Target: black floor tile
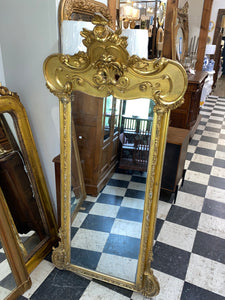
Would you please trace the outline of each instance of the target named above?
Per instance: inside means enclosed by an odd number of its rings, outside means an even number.
[[[56,300],[60,300],[64,299],[69,300],[79,300],[86,288],[90,282],[89,280],[84,278],[80,277],[74,273],[64,270],[59,270],[55,268],[49,275],[46,279],[42,284],[30,298],[30,300],[48,300],[52,299]]]
[[[89,213],[90,210],[94,204],[93,202],[86,200],[84,201],[83,202],[80,208],[80,211],[84,213]]]
[[[124,207],[121,206],[117,214],[116,218],[121,219],[130,220],[128,221],[142,222],[143,216],[143,210],[141,209],[136,209],[132,208]]]
[[[157,218],[156,221],[155,232],[154,236],[154,240],[156,240],[159,234],[161,229],[164,222],[164,220]]]
[[[113,225],[115,219],[114,218],[102,216],[89,214],[82,223],[81,228],[93,230],[98,231],[106,232],[110,232]]]
[[[206,199],[205,198],[202,210],[202,212],[217,217],[225,219],[225,203],[222,203],[214,200]]]
[[[186,156],[186,160],[192,161],[191,160],[193,156],[193,153],[187,152]]]
[[[6,259],[6,257],[5,253],[0,253],[0,263]]]
[[[93,281],[114,291],[120,294],[121,294],[126,297],[131,298],[131,297],[133,293],[133,291],[128,290],[121,287],[110,284],[105,282],[99,281],[95,279],[93,279]]]
[[[193,247],[192,252],[199,255],[213,260],[219,262],[223,264],[225,264],[225,250],[224,252],[225,246],[225,240],[218,237],[201,232],[197,232]]]
[[[197,183],[185,180],[183,186],[179,189],[184,192],[193,194],[199,196],[204,197],[206,192],[207,186],[202,184]]]
[[[146,183],[146,177],[136,176],[133,175],[131,179],[131,181],[142,183]]]
[[[124,188],[128,188],[127,187],[129,183],[129,181],[123,180],[114,179],[110,179],[108,183],[107,184],[107,185],[112,186],[120,187]]]
[[[180,279],[184,280],[185,278],[186,273],[190,257],[190,253],[186,251],[176,248],[160,242],[156,241],[156,242],[153,248],[153,255],[154,259],[152,262],[151,266],[152,268],[170,275]]]
[[[98,198],[96,202],[107,204],[120,206],[123,199],[123,197],[122,196],[118,196],[110,194],[101,193],[101,194]]]
[[[181,297],[181,300],[224,300],[224,297],[209,291],[196,286],[191,284],[185,281]]]
[[[166,220],[167,220],[174,223],[188,227],[193,229],[197,229],[198,224],[200,216],[200,213],[192,210],[173,205],[170,209],[166,218]]]
[[[206,149],[208,148],[197,147],[195,151],[196,154],[204,155],[207,156],[214,157],[215,155],[216,150]]]
[[[210,127],[210,123],[218,124],[222,124],[223,121],[216,120],[212,119],[209,119],[208,124]],[[218,116],[223,117],[221,115]],[[213,114],[212,113],[212,115],[213,115]]]
[[[225,190],[225,178],[214,176],[211,175],[209,179],[209,183],[208,184],[209,186],[213,186],[217,188],[223,189]],[[225,197],[225,191],[224,192],[224,199]]]
[[[15,289],[17,285],[16,284],[14,277],[12,273],[8,274],[5,278],[0,281],[0,287],[2,287],[11,291],[13,291],[13,289]]]
[[[222,117],[224,117],[222,115],[215,112],[213,112],[212,111],[211,116]]]
[[[204,130],[197,129],[195,132],[195,134],[202,135],[203,131]]]
[[[127,189],[126,194],[125,192],[125,197],[129,197],[134,198],[143,199],[144,201],[145,197],[145,191],[143,191],[132,189]]]
[[[199,163],[191,161],[188,167],[188,170],[190,170],[206,174],[210,174],[211,172],[212,166],[203,164],[201,163]]]
[[[189,145],[197,146],[199,141],[194,139],[191,139],[189,143]]]
[[[220,133],[220,129],[208,126],[206,126],[205,129],[206,130],[211,132]]]
[[[140,246],[140,239],[131,237],[113,234],[110,234],[103,250],[103,253],[106,253],[119,256],[135,259],[138,259],[139,252]]]
[[[225,146],[223,145],[218,144],[216,150],[218,151],[225,152]]]
[[[71,241],[77,232],[79,228],[71,226]]]
[[[210,137],[203,135],[202,135],[200,139],[202,141],[213,143],[217,144],[218,142],[218,138]]]
[[[75,265],[76,265],[93,270],[96,270],[96,268],[100,259],[101,255],[101,253],[99,252],[76,248],[71,247],[71,263]]]
[[[225,139],[225,134],[220,134],[219,137],[221,139]]]
[[[218,167],[225,168],[225,160],[216,158],[214,158],[213,165],[214,166]]]

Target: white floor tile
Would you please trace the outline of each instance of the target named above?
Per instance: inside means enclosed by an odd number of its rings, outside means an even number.
[[[102,216],[115,218],[116,217],[119,210],[120,206],[116,205],[113,205],[101,203],[95,203],[90,210],[89,213],[90,214]]]
[[[216,138],[218,138],[220,134],[221,133],[219,133],[208,131],[205,130],[205,132],[204,130],[202,135],[205,136]]]
[[[96,201],[98,197],[94,197],[89,195],[88,194],[85,200],[91,202],[96,202]],[[99,195],[100,195],[100,194],[99,193]]]
[[[141,235],[142,223],[138,222],[130,221],[122,219],[116,219],[113,224],[111,231],[111,233],[120,235],[132,237],[141,239]]]
[[[206,148],[207,149],[216,150],[217,146],[218,145],[210,142],[200,141],[199,140],[198,147]]]
[[[5,299],[12,291],[9,290],[5,288],[1,287],[0,288],[0,299]]]
[[[142,183],[136,182],[131,181],[128,186],[129,189],[133,189],[143,191],[145,191],[146,187],[146,184]]]
[[[161,201],[159,199],[158,204],[157,218],[165,220],[171,207],[171,204],[163,201]]]
[[[180,249],[190,252],[192,251],[194,241],[196,233],[196,230],[180,225],[166,221],[165,220],[158,236],[157,241],[161,242]]]
[[[1,269],[0,276],[0,281],[6,277],[11,273],[12,273],[11,269],[7,260],[6,258],[5,260],[0,263],[0,271]]]
[[[198,231],[200,231],[216,236],[220,238],[225,239],[225,219],[223,219],[206,214],[202,213],[200,217],[198,227]]]
[[[219,145],[223,145],[224,147],[225,143],[225,139],[221,139],[221,137],[218,142]]]
[[[143,209],[144,207],[144,200],[136,198],[126,197],[124,197],[121,203],[121,206],[130,208],[139,209]]]
[[[191,255],[189,264],[185,280],[190,283],[223,296],[225,296],[225,265],[220,263],[201,256],[192,253]]]
[[[124,196],[126,191],[126,188],[123,188],[111,186],[107,185],[103,190],[102,193],[104,193],[120,196]]]
[[[197,172],[189,170],[187,170],[185,174],[185,180],[201,184],[206,185],[208,185],[209,177],[209,175],[207,174]]]
[[[38,288],[52,271],[54,269],[54,265],[51,263],[45,260],[43,260],[34,270],[30,275],[32,283],[32,284],[31,288],[24,293],[23,296],[29,299]]]
[[[176,202],[176,205],[179,206],[196,211],[201,212],[203,206],[204,200],[204,198],[202,197],[187,193],[180,191],[178,191]]]
[[[224,203],[225,203],[225,191],[223,189],[215,188],[217,187],[208,186],[206,190],[206,193],[205,198],[206,198],[217,201]]]
[[[74,237],[71,242],[71,247],[89,250],[93,251],[102,252],[109,235],[109,233],[108,233],[80,228]]]
[[[112,179],[122,180],[129,181],[131,180],[132,175],[125,174],[115,173],[114,173],[112,177]]]
[[[85,213],[79,212],[78,213],[74,220],[72,224],[73,227],[80,227],[84,220],[87,216],[89,214]]]
[[[223,168],[218,167],[214,166],[213,166],[211,170],[211,175],[219,177],[225,178],[225,169]]]
[[[192,153],[194,153],[196,149],[196,146],[192,145],[188,145],[187,152]]]
[[[92,281],[88,286],[81,297],[80,300],[111,300],[115,299],[120,300],[128,300],[129,298],[118,293],[114,291],[99,284]]]
[[[201,136],[202,135],[197,134],[193,134],[195,135],[191,138],[194,140],[200,140]]]
[[[193,163],[194,162],[201,163],[208,165],[210,165],[210,167],[213,163],[214,158],[212,157],[207,156],[199,154],[197,154],[195,153],[192,158]]]
[[[133,282],[135,282],[136,276],[136,272],[138,260],[119,256],[103,253],[102,254],[100,259],[96,270],[100,272],[126,280]]]
[[[225,152],[220,151],[216,151],[215,158],[221,159],[225,160]]]

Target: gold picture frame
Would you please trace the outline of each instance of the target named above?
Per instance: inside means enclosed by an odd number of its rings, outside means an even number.
[[[72,271],[82,276],[93,278],[139,292],[146,296],[151,297],[159,293],[159,284],[151,268],[151,263],[153,256],[153,241],[163,162],[170,111],[183,103],[183,97],[187,87],[187,76],[185,70],[178,62],[163,58],[152,60],[141,59],[135,55],[130,57],[126,49],[127,45],[127,37],[120,36],[121,31],[112,31],[108,26],[108,20],[96,13],[92,21],[95,26],[92,32],[84,28],[81,34],[84,38],[83,43],[87,48],[87,52],[79,52],[73,55],[54,54],[45,59],[43,69],[47,86],[52,93],[59,98],[60,112],[60,137],[61,151],[60,155],[61,173],[61,227],[59,231],[60,239],[58,248],[54,249],[52,258],[54,263],[58,268]],[[153,99],[155,103],[149,159],[144,208],[141,242],[138,263],[136,281],[132,282],[115,277],[82,267],[71,263],[70,234],[71,217],[70,212],[71,186],[71,97],[72,91],[80,91],[92,96],[105,97],[112,95],[119,99],[127,100],[139,98]]]

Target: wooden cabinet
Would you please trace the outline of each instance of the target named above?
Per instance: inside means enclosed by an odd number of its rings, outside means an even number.
[[[197,71],[195,72],[197,73],[188,75],[188,85],[187,90],[184,96],[184,102],[181,106],[176,109],[171,111],[170,126],[175,127],[187,129],[191,130],[190,136],[192,136],[200,120],[199,115],[200,105],[200,101],[202,90],[205,80],[207,76],[207,72]]]
[[[189,141],[189,130],[179,128],[169,127],[168,130],[167,141],[165,153],[163,171],[162,175],[161,188],[167,190],[171,192],[176,192],[178,184],[184,173],[184,167],[187,150],[188,145]]]
[[[75,125],[79,151],[84,178],[86,192],[91,195],[96,196],[105,185],[114,171],[118,161],[119,131],[121,105],[121,101],[110,96],[105,98],[98,98],[77,92],[73,94],[72,109],[72,119]]]

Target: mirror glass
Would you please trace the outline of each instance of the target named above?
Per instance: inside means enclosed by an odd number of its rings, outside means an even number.
[[[12,116],[8,113],[0,113],[0,128],[1,136],[0,145],[1,149],[0,160],[0,177],[1,187],[9,209],[17,229],[19,235],[25,261],[28,261],[29,259],[40,246],[43,241],[49,236],[49,232],[45,223],[39,197],[35,189],[35,185],[32,181],[32,175],[28,164],[26,155],[23,153],[23,149]]]
[[[83,201],[75,218],[71,215],[72,219],[71,232],[71,263],[75,265],[132,282],[135,282],[138,262],[141,236],[145,191],[146,175],[151,137],[154,101],[147,99],[142,99],[122,101],[111,96],[99,98],[83,94],[83,99],[78,91],[72,102],[72,121],[75,125],[77,138],[84,178],[87,189],[87,198]],[[89,172],[95,168],[104,171],[116,154],[118,163],[97,195],[89,189]],[[94,165],[98,155],[93,149],[100,143],[101,155],[99,162],[100,166]],[[98,176],[94,170],[92,176]]]
[[[184,38],[183,31],[181,27],[178,27],[176,38],[176,50],[177,56],[179,61],[181,61],[181,60],[183,57],[183,46]]]
[[[0,239],[0,282],[0,299],[4,299],[11,294],[11,293],[17,286],[11,269],[9,264],[4,250],[2,246],[1,240],[1,236]]]

